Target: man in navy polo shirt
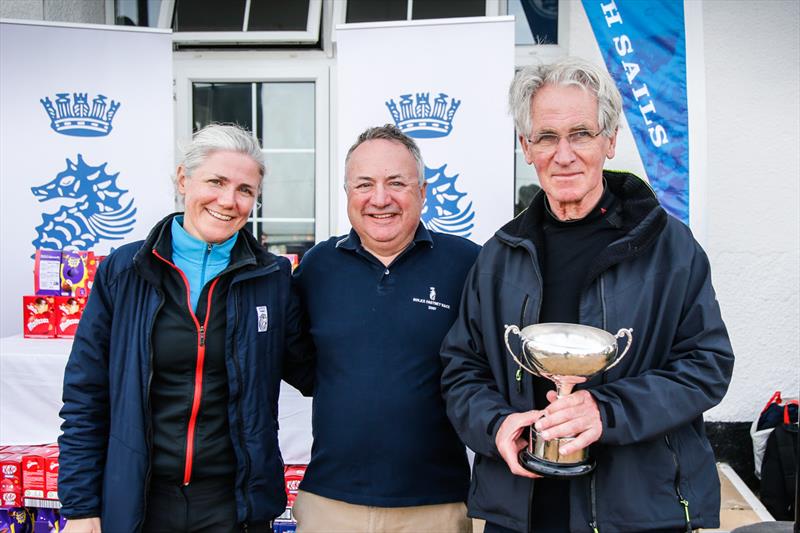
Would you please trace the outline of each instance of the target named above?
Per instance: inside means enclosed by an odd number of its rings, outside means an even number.
[[[299,532],[472,531],[465,507],[470,474],[464,448],[448,420],[440,388],[441,367],[439,346],[455,318],[465,276],[476,258],[480,247],[462,238],[428,231],[419,219],[425,198],[424,165],[416,143],[392,125],[367,129],[348,152],[345,163],[348,218],[353,228],[348,235],[323,241],[308,252],[295,273],[296,286],[309,316],[309,332],[315,344],[317,364],[313,406],[313,443],[311,460],[294,507]]]

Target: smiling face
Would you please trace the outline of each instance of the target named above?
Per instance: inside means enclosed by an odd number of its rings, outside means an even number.
[[[178,168],[178,189],[184,196],[185,210],[183,227],[191,235],[207,243],[219,243],[224,242],[245,225],[255,202],[259,189],[261,178],[258,164],[248,155],[232,151],[216,151],[209,154],[193,172],[192,176],[187,176],[182,166]]]
[[[577,131],[599,132],[597,99],[591,92],[575,86],[563,86],[545,85],[533,97],[531,108],[532,129],[530,137],[532,143],[520,135],[520,140],[527,162],[535,166],[540,183],[547,196],[552,212],[561,220],[578,219],[587,215],[600,199],[603,190],[602,173],[605,160],[615,156],[616,131],[610,138],[600,134],[584,145],[572,146],[566,136]],[[536,139],[545,134],[554,134],[561,137],[554,149],[546,150],[536,146]]]
[[[416,161],[407,148],[398,142],[381,139],[374,139],[362,143],[351,153],[346,170],[348,209],[348,216],[352,226],[362,241],[362,245],[385,264],[389,263],[406,248],[413,238],[418,225],[425,196],[425,183],[420,187]]]

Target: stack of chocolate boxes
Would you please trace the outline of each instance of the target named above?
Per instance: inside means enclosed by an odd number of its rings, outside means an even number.
[[[92,251],[38,250],[35,256],[34,279],[34,295],[23,296],[23,335],[27,338],[73,338],[90,292],[98,264],[105,257],[96,255]]]
[[[65,520],[56,512],[60,505],[58,498],[58,458],[59,452],[57,444],[33,446],[10,446],[0,447],[0,532],[9,531],[38,533],[40,531],[49,533],[63,529]],[[276,519],[273,525],[274,533],[294,533],[296,526],[292,511],[297,492],[306,470],[306,465],[287,465],[284,470],[287,505],[286,512]]]
[[[40,446],[10,446],[0,447],[0,531],[34,532],[45,531],[60,531],[64,525],[64,521],[58,514],[57,510],[60,506],[57,489],[58,471],[58,446],[53,444]]]

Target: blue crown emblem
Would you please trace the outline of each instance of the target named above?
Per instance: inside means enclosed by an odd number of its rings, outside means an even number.
[[[391,99],[385,103],[391,114],[396,125],[407,135],[414,138],[434,138],[447,136],[452,129],[452,119],[462,101],[451,99],[448,106],[448,94],[441,93],[434,99],[433,108],[429,102],[429,93],[416,93],[414,100],[411,94],[400,95],[399,109],[395,101]]]
[[[99,94],[93,99],[90,106],[87,93],[73,93],[71,100],[69,93],[56,93],[55,106],[48,96],[40,100],[51,120],[51,128],[60,134],[74,136],[89,137],[106,136],[112,129],[111,123],[121,103],[112,100],[108,106],[106,102],[107,97]]]

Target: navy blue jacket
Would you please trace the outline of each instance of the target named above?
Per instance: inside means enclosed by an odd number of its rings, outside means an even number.
[[[707,257],[686,226],[666,214],[645,182],[630,174],[605,171],[607,186],[621,201],[620,211],[607,215],[626,233],[596,257],[579,302],[580,323],[615,333],[621,328],[634,328],[631,351],[616,367],[575,388],[587,388],[598,403],[603,426],[601,439],[589,450],[598,462],[594,473],[570,481],[570,531],[633,532],[686,528],[687,511],[693,528],[713,528],[719,525],[720,490],[713,452],[704,432],[703,412],[717,404],[726,393],[733,367],[732,350],[712,285]],[[529,508],[536,482],[512,474],[495,447],[495,434],[508,413],[533,410],[532,377],[524,371],[521,389],[515,382],[516,367],[503,341],[505,324],[527,325],[537,323],[542,293],[542,279],[537,256],[541,251],[544,197],[541,191],[526,211],[498,231],[484,247],[468,278],[458,317],[442,345],[443,387],[449,416],[462,439],[476,454],[468,504],[470,514],[518,531],[528,531]]]
[[[150,480],[151,425],[149,399],[152,365],[151,332],[164,296],[156,283],[153,250],[162,227],[172,221],[173,214],[157,224],[146,240],[122,246],[99,265],[93,289],[77,331],[65,373],[60,446],[59,496],[62,503],[62,514],[68,518],[100,516],[105,531],[140,531],[144,519],[147,488]],[[252,254],[246,265],[234,273],[227,299],[226,355],[229,396],[227,408],[231,439],[237,461],[235,495],[239,522],[266,522],[283,512],[286,504],[282,460],[278,446],[278,398],[281,375],[306,392],[310,392],[310,367],[286,353],[287,338],[292,339],[298,329],[296,308],[290,305],[290,263],[263,250],[249,233],[241,229],[239,239],[244,239]],[[267,330],[259,331],[257,306],[267,308]]]

